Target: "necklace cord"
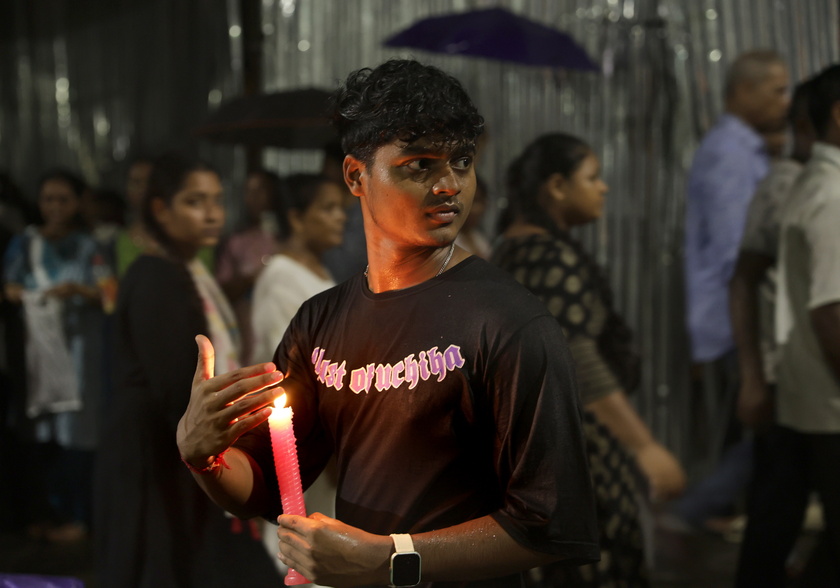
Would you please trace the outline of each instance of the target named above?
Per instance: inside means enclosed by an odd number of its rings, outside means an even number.
[[[442,265],[438,271],[435,275],[435,278],[439,276],[443,273],[451,259],[453,255],[455,246],[455,242],[453,241],[450,246],[449,250],[445,259]],[[368,278],[369,264],[367,264],[364,272],[364,276]]]

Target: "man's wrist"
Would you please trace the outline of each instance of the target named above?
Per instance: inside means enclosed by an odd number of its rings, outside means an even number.
[[[395,587],[404,587],[418,585],[421,579],[421,561],[420,554],[415,550],[411,536],[408,534],[391,534],[390,536],[394,543],[395,550],[390,559],[390,564],[389,585]]]
[[[226,470],[231,468],[226,462],[224,456],[228,450],[225,450],[217,455],[208,457],[203,460],[193,462],[182,455],[181,460],[191,472],[204,475],[212,473],[223,466]],[[203,465],[194,465],[198,463]]]

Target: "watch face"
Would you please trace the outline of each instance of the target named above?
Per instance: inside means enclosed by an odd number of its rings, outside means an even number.
[[[419,583],[420,579],[420,555],[416,552],[403,553],[393,554],[391,562],[391,583],[395,586],[413,586]]]

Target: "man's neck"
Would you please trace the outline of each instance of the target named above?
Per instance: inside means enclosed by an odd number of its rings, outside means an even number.
[[[366,275],[369,289],[375,293],[406,289],[418,285],[435,277],[464,260],[470,254],[451,243],[437,248],[421,248],[410,252],[400,251],[381,251],[374,245],[368,245],[368,257],[370,262],[366,271]]]

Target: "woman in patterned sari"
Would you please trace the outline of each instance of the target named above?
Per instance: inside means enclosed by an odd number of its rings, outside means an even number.
[[[569,232],[573,227],[593,222],[602,214],[607,187],[600,175],[600,162],[589,146],[576,137],[554,132],[538,138],[509,166],[508,177],[512,220],[495,250],[492,259],[542,300],[564,329],[576,366],[579,388],[586,418],[585,425],[591,472],[598,502],[602,557],[600,563],[573,569],[552,566],[542,569],[541,586],[646,587],[648,582],[637,500],[645,484],[651,499],[667,499],[681,492],[686,477],[674,456],[658,443],[626,397],[638,383],[638,359],[631,346],[629,331],[612,307],[612,294],[601,269]]]

